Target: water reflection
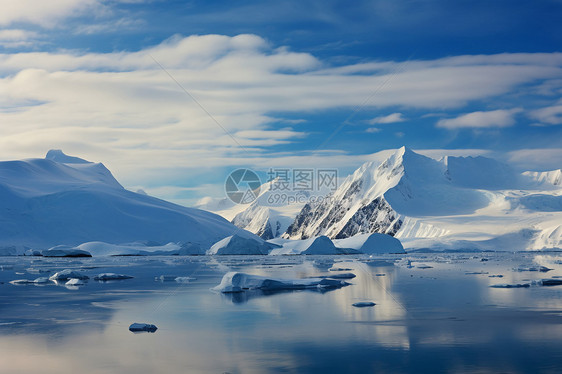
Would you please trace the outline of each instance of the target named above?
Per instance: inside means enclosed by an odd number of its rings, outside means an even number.
[[[537,258],[533,255],[486,254],[488,261],[481,261],[482,255],[453,254],[408,256],[412,264],[423,263],[430,265],[430,269],[409,268],[406,261],[395,262],[396,258],[381,258],[386,264],[359,257],[342,263],[342,257],[241,258],[143,258],[30,262],[26,259],[1,259],[0,280],[0,364],[3,371],[22,373],[55,373],[73,371],[96,373],[192,372],[197,373],[327,373],[331,372],[354,373],[381,372],[409,373],[468,372],[503,372],[526,373],[556,372],[562,363],[559,347],[562,342],[562,287],[532,287],[528,289],[493,289],[492,284],[537,279],[545,275],[515,272],[511,269],[520,265],[548,264],[554,276],[562,275],[558,256]],[[293,278],[330,275],[329,268],[349,268],[356,276],[350,286],[322,293],[307,290],[271,293],[256,291],[239,294],[221,295],[210,291],[227,271],[233,270],[272,277]],[[30,278],[43,268],[53,272],[65,268],[77,268],[91,275],[104,272],[128,273],[136,278],[122,282],[109,283],[89,282],[73,292],[62,287],[13,286],[7,282],[19,278]],[[127,330],[134,321],[153,323],[158,327],[157,333],[134,335]],[[155,282],[153,278],[164,274],[197,277],[191,283]],[[373,301],[377,305],[371,308],[356,308],[351,305],[359,301]],[[489,278],[489,274],[502,274],[505,278]]]

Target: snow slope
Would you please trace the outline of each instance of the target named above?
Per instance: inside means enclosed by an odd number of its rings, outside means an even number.
[[[20,252],[26,247],[45,249],[58,245],[75,246],[82,243],[97,241],[109,243],[125,243],[137,241],[150,241],[162,244],[173,242],[189,242],[208,248],[217,241],[235,232],[242,237],[256,237],[250,233],[235,227],[223,218],[210,212],[184,207],[145,195],[125,190],[103,164],[90,162],[66,155],[60,151],[49,151],[47,158],[0,162],[0,253],[13,254],[15,247]]]

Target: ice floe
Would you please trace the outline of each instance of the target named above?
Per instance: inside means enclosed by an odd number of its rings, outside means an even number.
[[[229,272],[223,276],[220,284],[212,289],[224,293],[235,293],[250,290],[274,291],[307,289],[314,288],[319,289],[340,288],[349,284],[344,281],[327,278],[284,279],[280,278],[272,278],[254,275],[238,272]]]
[[[94,277],[93,279],[97,281],[106,281],[119,280],[132,279],[133,277],[128,275],[112,273],[103,273]]]

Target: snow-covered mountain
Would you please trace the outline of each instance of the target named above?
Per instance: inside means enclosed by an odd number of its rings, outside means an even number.
[[[303,239],[323,235],[336,239],[347,238],[358,234],[378,232],[396,236],[412,248],[432,247],[466,249],[486,247],[481,242],[503,238],[491,242],[490,246],[501,244],[506,246],[515,245],[523,249],[562,248],[561,232],[562,213],[560,207],[562,202],[561,189],[553,183],[557,181],[557,171],[539,174],[518,174],[507,165],[491,159],[482,157],[446,157],[439,161],[423,156],[403,146],[381,164],[371,162],[365,163],[344,181],[337,191],[321,203],[305,205],[282,237],[292,239]]]
[[[281,236],[287,229],[304,205],[304,203],[296,202],[289,204],[280,204],[274,205],[269,201],[271,194],[276,192],[270,187],[277,181],[275,180],[264,183],[260,187],[260,191],[256,200],[249,204],[236,204],[227,198],[215,199],[207,197],[200,200],[197,206],[198,208],[208,210],[220,215],[229,220],[235,225],[240,228],[251,232],[266,240]]]
[[[529,171],[524,173],[523,174],[542,184],[550,184],[556,186],[562,186],[562,169],[557,169],[557,170],[538,172]]]
[[[162,244],[170,242],[192,242],[207,248],[217,241],[234,234],[244,237],[256,237],[249,232],[239,229],[218,215],[197,209],[183,207],[149,196],[124,189],[104,165],[65,155],[62,151],[49,151],[45,159],[34,159],[0,162],[0,246],[5,249],[27,247],[45,249],[59,244],[74,245],[94,241],[110,243],[124,243],[136,241],[154,242]]]

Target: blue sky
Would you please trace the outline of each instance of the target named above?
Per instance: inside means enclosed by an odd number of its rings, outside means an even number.
[[[220,196],[228,171],[240,166],[264,171],[271,167],[335,167],[348,174],[363,162],[381,157],[377,152],[406,145],[436,157],[443,154],[490,155],[521,169],[548,170],[562,166],[562,27],[560,23],[562,1],[444,1],[440,0],[308,1],[196,1],[6,0],[0,20],[0,159],[40,157],[50,148],[62,148],[68,153],[106,164],[124,185],[188,204],[205,195]],[[186,89],[203,107],[198,106],[178,85]]]

